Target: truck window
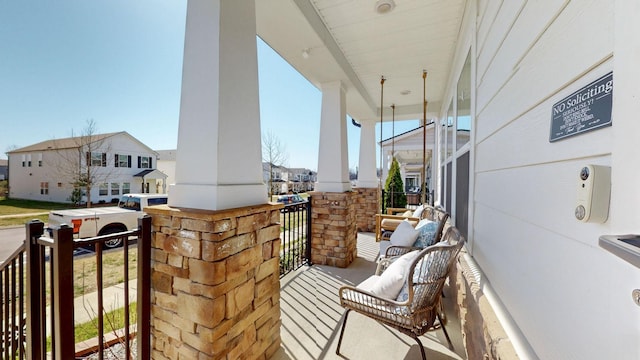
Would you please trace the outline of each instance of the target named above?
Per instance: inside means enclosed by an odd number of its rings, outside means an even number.
[[[167,198],[149,198],[147,199],[149,207],[150,206],[167,204]]]
[[[122,198],[119,204],[119,207],[122,208],[131,210],[140,211],[141,209],[140,203],[140,199],[132,197]]]

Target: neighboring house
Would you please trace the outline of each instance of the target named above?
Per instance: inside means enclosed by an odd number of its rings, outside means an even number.
[[[80,194],[80,202],[87,201],[86,187],[76,187],[78,178],[90,174],[93,183],[89,200],[93,203],[115,202],[123,193],[166,193],[166,175],[156,169],[157,153],[126,132],[122,132],[49,140],[14,150],[9,152],[9,197],[14,198],[60,202],[72,202],[74,190]]]
[[[8,160],[4,159],[0,159],[0,180],[4,180],[8,179]]]
[[[175,149],[171,150],[157,150],[156,152],[158,155],[157,166],[156,166],[158,170],[164,173],[167,177],[165,181],[167,185],[166,189],[169,190],[169,185],[175,183],[175,174],[176,154],[176,150]]]
[[[306,168],[290,168],[289,171],[291,175],[290,188],[295,193],[311,191],[314,189],[314,185],[317,179],[317,172],[313,171]]]

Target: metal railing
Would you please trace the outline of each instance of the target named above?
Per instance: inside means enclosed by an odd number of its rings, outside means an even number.
[[[24,296],[24,308],[19,304],[20,310],[11,310],[11,318],[18,323],[5,324],[3,339],[15,336],[16,340],[5,341],[9,348],[3,346],[5,359],[23,358],[23,353],[27,353],[26,357],[33,360],[56,359],[76,359],[75,345],[74,298],[74,250],[91,245],[95,251],[97,297],[96,314],[98,337],[98,347],[97,352],[100,359],[104,358],[105,349],[109,344],[105,343],[104,323],[103,250],[106,241],[120,240],[123,244],[122,248],[111,251],[123,251],[123,261],[122,278],[124,282],[124,324],[119,340],[123,343],[127,360],[132,358],[131,340],[134,336],[130,333],[131,321],[129,317],[129,291],[128,282],[133,277],[129,273],[129,248],[135,244],[137,248],[137,341],[137,358],[150,359],[150,294],[151,218],[146,216],[138,220],[138,229],[119,233],[78,240],[73,238],[73,228],[65,225],[52,231],[52,238],[43,236],[44,224],[37,220],[27,223],[27,238],[24,248],[26,256],[26,288],[19,283],[17,292]],[[17,350],[17,354],[6,352],[17,347],[26,342],[26,351]],[[13,263],[10,267],[12,275],[16,270],[22,275],[22,267]],[[7,305],[7,297],[3,296],[3,307],[13,309],[16,305]],[[26,329],[26,335],[12,335],[20,329]],[[50,336],[50,349],[47,349],[47,336]],[[18,253],[16,263],[22,263],[19,259],[23,256]],[[19,314],[26,314],[26,320],[19,320],[25,318]],[[12,290],[12,299],[16,292]],[[29,295],[25,296],[25,289]]]
[[[280,264],[280,278],[290,272],[299,268],[304,265],[311,265],[311,196],[306,202],[285,205],[281,212],[281,237]]]
[[[25,276],[25,248],[23,243],[4,263],[0,264],[0,297],[2,300],[2,307],[0,310],[0,331],[2,335],[0,339],[0,358],[7,359],[26,359],[26,353],[25,343],[26,339],[26,320],[24,315],[26,303],[24,278]]]

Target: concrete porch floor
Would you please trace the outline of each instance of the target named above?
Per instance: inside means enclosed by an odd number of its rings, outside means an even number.
[[[281,332],[282,344],[272,360],[303,359],[422,359],[417,342],[411,338],[397,331],[352,311],[346,327],[340,356],[335,353],[339,336],[341,320],[344,310],[339,304],[338,289],[345,284],[356,285],[375,272],[379,246],[372,233],[359,233],[357,238],[358,258],[346,269],[316,265],[304,267],[285,276],[281,281]],[[446,286],[444,303],[447,316],[447,328],[456,352],[449,351],[444,334],[441,329],[431,331],[421,337],[428,360],[466,359],[460,327],[460,322],[455,313],[453,296],[448,296],[448,286]]]

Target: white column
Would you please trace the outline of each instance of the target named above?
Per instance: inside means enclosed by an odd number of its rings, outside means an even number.
[[[343,192],[352,190],[349,180],[348,163],[348,154],[346,120],[346,111],[345,92],[340,81],[322,84],[322,99],[318,165],[317,182],[315,187],[315,191],[324,192]]]
[[[255,0],[216,0],[200,1],[188,0],[180,116],[176,162],[175,183],[170,187],[169,206],[216,210],[266,203],[267,193],[262,177],[261,154],[261,137],[259,111],[255,13]]]
[[[378,188],[378,180],[376,162],[375,121],[361,121],[360,134],[359,167],[357,184],[359,188]]]

